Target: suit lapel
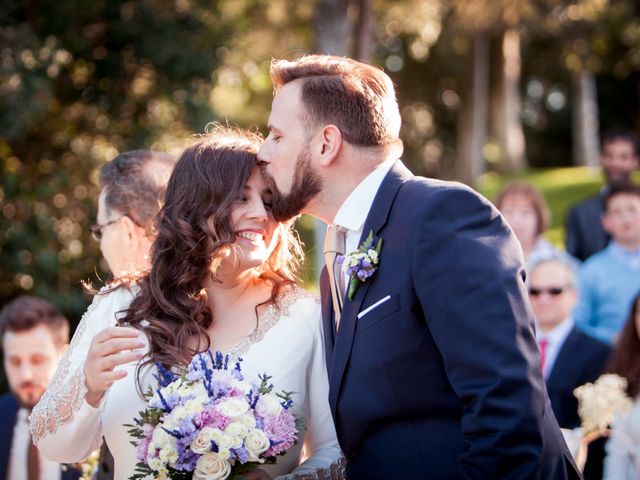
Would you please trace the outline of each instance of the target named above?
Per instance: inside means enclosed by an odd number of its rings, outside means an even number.
[[[574,363],[573,358],[575,355],[575,344],[577,340],[577,335],[574,327],[566,338],[559,351],[547,381],[548,389],[555,386],[557,383],[561,388],[566,380],[571,368]]]
[[[360,311],[370,285],[375,278],[375,273],[372,278],[358,287],[353,300],[349,300],[345,292],[344,304],[339,328],[335,341],[333,356],[329,371],[330,381],[330,408],[335,412],[337,401],[342,380],[351,353],[357,321],[357,315]],[[411,172],[398,160],[385,177],[375,197],[364,226],[358,245],[362,243],[372,230],[375,237],[380,238],[381,230],[386,223],[393,203],[402,183],[412,176]],[[384,262],[384,238],[380,258],[380,262]],[[333,322],[332,310],[329,313]],[[331,309],[332,309],[330,298],[328,302]]]

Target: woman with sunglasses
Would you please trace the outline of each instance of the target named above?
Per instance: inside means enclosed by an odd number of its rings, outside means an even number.
[[[251,379],[267,371],[278,390],[294,392],[294,413],[306,420],[307,431],[277,464],[245,475],[249,479],[266,479],[287,474],[295,478],[340,478],[340,453],[328,403],[328,387],[320,310],[317,299],[294,285],[293,269],[300,250],[290,224],[276,222],[270,210],[270,194],[255,163],[260,139],[247,133],[219,129],[184,151],[168,183],[165,200],[157,221],[157,236],[153,244],[151,271],[137,282],[133,293],[124,287],[113,291],[95,301],[81,322],[68,353],[60,365],[56,380],[32,414],[32,433],[40,449],[48,456],[76,462],[96,448],[103,434],[115,458],[115,478],[127,478],[134,473],[137,454],[125,427],[146,405],[140,393],[154,385],[155,363],[177,371],[184,369],[194,355],[209,348],[242,360],[243,373]]]

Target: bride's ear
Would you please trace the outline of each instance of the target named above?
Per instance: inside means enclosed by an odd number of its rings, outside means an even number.
[[[340,150],[342,143],[342,136],[340,130],[335,125],[329,124],[324,127],[320,132],[319,145],[319,164],[326,167],[334,161]]]

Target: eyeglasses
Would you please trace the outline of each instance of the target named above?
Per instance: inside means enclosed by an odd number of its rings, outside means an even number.
[[[531,287],[529,290],[529,294],[534,297],[540,296],[541,294],[546,293],[553,297],[561,295],[568,287],[559,287],[541,288]]]
[[[90,232],[93,239],[98,242],[101,241],[103,234],[103,229],[117,222],[127,215],[124,215],[103,224],[96,224],[90,227]]]

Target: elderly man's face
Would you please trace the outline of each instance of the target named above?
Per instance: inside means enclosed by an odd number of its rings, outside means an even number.
[[[541,329],[548,330],[553,328],[568,318],[577,299],[577,295],[574,287],[571,283],[571,275],[566,266],[559,262],[543,262],[530,271],[530,285],[529,290],[531,303],[537,320]]]
[[[52,378],[58,363],[67,346],[57,346],[51,331],[46,325],[39,325],[23,332],[6,331],[2,339],[2,344],[4,355],[4,366],[9,382],[9,387],[23,407],[30,409],[38,402]]]

